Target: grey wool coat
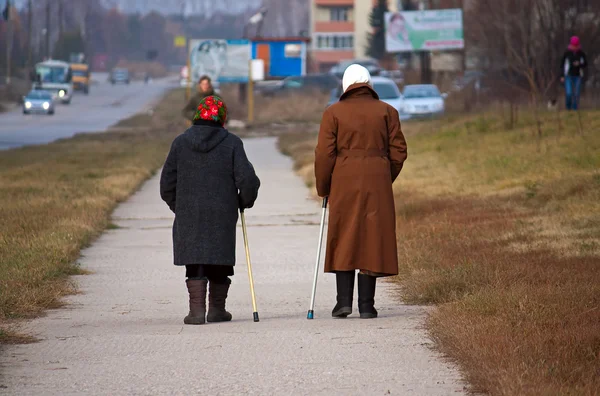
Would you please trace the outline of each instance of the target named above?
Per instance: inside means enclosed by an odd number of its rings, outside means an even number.
[[[194,125],[174,140],[162,171],[160,183],[160,195],[175,214],[173,229],[174,265],[202,264],[235,266],[236,229],[239,208],[251,208],[257,198],[260,182],[252,165],[246,155],[241,139],[216,124],[208,123],[204,125]]]

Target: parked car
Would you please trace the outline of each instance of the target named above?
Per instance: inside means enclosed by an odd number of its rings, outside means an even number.
[[[444,114],[445,108],[444,102],[448,94],[441,94],[436,85],[422,84],[424,85],[409,85],[405,86],[402,95],[402,105],[400,109],[400,115],[401,119],[423,118],[440,116]]]
[[[307,92],[313,90],[317,90],[326,93],[335,87],[340,86],[342,82],[336,77],[329,74],[313,74],[313,75],[286,77],[281,83],[272,85],[263,89],[262,94],[266,96],[282,95],[296,93]]]
[[[110,75],[110,80],[113,85],[120,83],[130,84],[130,75],[128,70],[123,68],[117,68],[113,69]]]
[[[402,95],[397,85],[390,78],[376,76],[372,78],[372,82],[373,88],[381,100],[390,105],[399,111],[402,105]],[[338,101],[342,94],[342,87],[340,84],[336,89],[332,90],[329,105],[330,105]]]
[[[23,99],[23,114],[40,113],[49,115],[53,115],[55,112],[55,108],[54,103],[51,92],[43,90],[31,90]]]
[[[377,60],[373,59],[355,59],[353,60],[347,60],[339,62],[338,64],[331,68],[329,73],[334,75],[340,79],[342,79],[345,71],[347,67],[353,64],[358,64],[364,67],[369,71],[372,76],[380,75],[383,69],[380,65]]]
[[[400,85],[404,83],[404,73],[400,70],[382,70],[379,74],[380,76],[389,78],[393,80],[396,84]]]

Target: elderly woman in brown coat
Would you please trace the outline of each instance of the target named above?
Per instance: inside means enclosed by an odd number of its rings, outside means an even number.
[[[315,170],[317,192],[322,197],[329,197],[330,208],[325,265],[325,272],[336,273],[337,303],[332,312],[333,317],[347,317],[352,311],[355,271],[359,269],[358,280],[358,305],[361,318],[377,318],[374,300],[377,277],[398,275],[398,265],[395,223],[395,209],[392,184],[398,176],[407,157],[407,147],[401,128],[398,111],[380,100],[371,85],[371,78],[368,70],[359,65],[350,65],[343,75],[343,93],[339,102],[329,107],[323,115],[316,149]]]

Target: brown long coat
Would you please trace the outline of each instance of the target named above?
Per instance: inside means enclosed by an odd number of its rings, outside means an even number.
[[[407,155],[407,146],[402,132],[398,113],[394,108],[379,100],[375,91],[368,84],[354,84],[344,93],[339,102],[329,107],[323,115],[316,149],[315,170],[317,191],[321,197],[328,196],[330,208],[325,265],[325,272],[360,270],[371,275],[380,276],[397,275],[398,267],[395,222],[395,209],[392,184],[399,174]]]

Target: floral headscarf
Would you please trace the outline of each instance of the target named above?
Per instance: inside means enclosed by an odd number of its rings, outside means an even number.
[[[202,99],[199,104],[196,111],[193,121],[202,120],[215,122],[221,124],[219,125],[224,125],[227,119],[227,108],[223,100],[219,97],[215,95],[211,95]]]

